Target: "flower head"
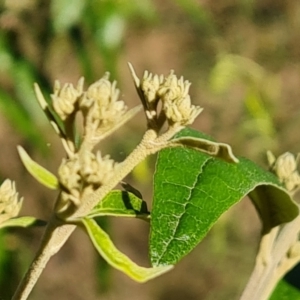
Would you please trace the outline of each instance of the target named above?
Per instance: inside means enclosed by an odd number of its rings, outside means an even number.
[[[163,75],[158,76],[148,72],[149,71],[145,71],[143,77],[143,78],[140,83],[140,87],[148,103],[156,103],[159,99],[158,91],[162,83],[164,78]]]
[[[168,77],[166,77],[164,83],[160,87],[158,93],[161,99],[164,111],[166,115],[169,125],[177,124],[183,126],[185,126],[193,123],[196,117],[200,114],[203,109],[198,106],[191,105],[191,100],[189,94],[189,88],[191,84],[189,81],[184,81],[182,76],[179,80],[174,74],[174,71],[171,71]]]
[[[129,64],[136,88],[143,104],[148,122],[149,127],[160,129],[166,118],[170,126],[176,125],[185,126],[194,122],[195,118],[200,114],[203,109],[198,106],[191,105],[191,100],[189,94],[189,88],[191,84],[188,80],[184,80],[182,76],[178,79],[172,70],[169,75],[165,77],[163,75],[157,76],[146,71],[141,81],[137,76],[131,64]],[[162,113],[157,112],[158,103],[160,100],[162,104]]]
[[[17,191],[16,193],[15,183],[8,179],[6,179],[2,184],[0,187],[0,223],[2,223],[5,221],[18,215],[22,205],[23,199],[24,198],[19,198]]]
[[[61,196],[56,206],[56,212],[61,213],[70,212],[70,207],[72,215],[81,204],[81,201],[85,194],[90,193],[94,191],[109,180],[113,174],[116,166],[115,161],[106,156],[102,157],[99,151],[96,155],[89,151],[80,156],[76,153],[72,158],[63,160],[58,172],[60,184],[61,184],[62,190]]]
[[[159,90],[158,93],[163,101],[175,101],[176,99],[180,99],[185,97],[187,96],[189,92],[189,88],[191,84],[188,80],[184,81],[182,76],[178,79],[174,73],[174,70],[171,70],[169,76],[165,77],[164,81],[161,85]]]
[[[96,155],[90,152],[87,152],[85,156],[83,158],[82,166],[80,172],[81,175],[88,184],[94,185],[98,185],[98,186],[108,181],[113,173],[114,169],[116,165],[115,161],[111,159],[108,155],[103,157],[102,157],[100,152],[98,151]]]
[[[88,125],[94,124],[93,127],[109,127],[118,122],[120,118],[124,115],[127,109],[126,105],[122,100],[118,100],[119,96],[119,91],[116,87],[116,82],[109,82],[109,73],[106,73],[101,79],[91,85],[86,92],[80,101],[80,107],[86,119],[86,122],[91,123]]]
[[[83,92],[83,85],[84,81],[82,77],[78,82],[78,84],[76,88],[71,84],[69,83],[65,84],[62,88],[59,81],[55,82],[54,90],[54,94],[51,95],[52,100],[52,104],[55,111],[63,121],[67,119],[69,115],[70,115],[75,111],[76,105]]]

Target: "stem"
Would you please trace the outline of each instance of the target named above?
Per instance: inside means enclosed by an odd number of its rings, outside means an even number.
[[[90,195],[90,194],[85,197],[82,201],[82,205],[78,210],[72,217],[73,218],[84,216],[89,213],[98,202],[102,199],[121,181],[133,170],[133,168],[146,158],[148,156],[155,153],[163,148],[164,148],[164,144],[160,143],[158,144],[154,143],[157,137],[157,133],[152,130],[147,130],[141,142],[122,163],[119,164],[112,177],[109,181],[104,184]]]
[[[291,222],[285,224],[279,229],[273,228],[269,234],[269,245],[267,245],[266,237],[262,237],[261,245],[265,244],[265,247],[260,247],[255,266],[247,285],[242,294],[240,300],[254,300],[252,299],[263,300],[268,299],[271,295],[278,282],[285,274],[289,270],[299,262],[299,255],[295,257],[289,257],[289,251],[294,244],[298,241],[298,237],[300,225],[300,216],[299,216]],[[272,234],[273,229],[275,233],[278,230],[278,234],[275,240]]]
[[[38,250],[34,259],[21,282],[18,287],[12,299],[13,300],[26,300],[31,292],[36,283],[45,267],[48,262],[52,256],[58,252],[58,251],[64,244],[76,227],[75,225],[60,225],[54,217],[48,224],[42,239],[41,244]]]

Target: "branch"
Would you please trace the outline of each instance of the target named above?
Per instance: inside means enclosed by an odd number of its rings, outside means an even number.
[[[31,292],[46,265],[52,256],[58,252],[65,243],[69,237],[76,228],[76,225],[63,223],[68,221],[60,220],[54,215],[46,229],[42,239],[42,241],[35,258],[20,284],[12,299],[13,300],[26,300]],[[155,131],[149,129],[145,134],[140,144],[135,149],[119,166],[116,170],[114,175],[111,179],[92,194],[87,196],[79,210],[72,216],[72,219],[80,216],[84,216],[90,212],[96,204],[112,190],[124,177],[130,173],[135,166],[145,159],[148,155],[153,154],[160,150],[161,147],[152,142],[156,139],[157,135]]]
[[[297,242],[300,229],[300,215],[297,218],[290,222],[279,227],[274,228],[266,235],[262,237],[261,245],[259,251],[254,269],[246,287],[242,294],[240,300],[248,300],[259,299],[261,300],[268,299],[271,295],[274,289],[278,283],[288,271],[294,267],[300,260],[300,254],[296,253],[289,255],[293,247]]]

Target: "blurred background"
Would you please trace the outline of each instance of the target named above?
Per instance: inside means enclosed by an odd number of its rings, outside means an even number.
[[[16,145],[21,144],[35,160],[55,173],[64,153],[60,143],[38,105],[33,92],[33,83],[37,82],[48,100],[55,79],[75,84],[82,75],[89,85],[109,70],[121,90],[121,97],[131,108],[139,102],[126,62],[131,62],[140,76],[146,69],[153,73],[166,74],[172,69],[192,82],[191,93],[194,103],[205,109],[192,127],[211,135],[218,141],[229,143],[237,155],[245,156],[266,167],[265,153],[268,148],[277,155],[285,151],[296,153],[300,150],[300,104],[300,2],[292,0],[226,0],[218,1],[196,0],[135,0],[0,0],[0,181],[9,178],[17,182],[17,189],[25,199],[21,214],[45,219],[49,217],[56,194],[39,185],[24,169],[17,154]],[[252,269],[260,231],[259,220],[249,200],[245,199],[224,215],[200,245],[169,273],[146,284],[138,284],[106,265],[96,253],[87,237],[78,229],[65,246],[48,264],[30,298],[47,300],[58,299],[89,300],[99,299],[150,300],[238,299]],[[32,259],[42,234],[42,228],[0,231],[0,300],[9,299]],[[103,219],[102,224],[112,236],[117,246],[139,264],[149,265],[147,254],[149,226],[138,220]],[[138,142],[146,127],[141,114],[102,144],[102,153],[109,153],[118,160],[123,160]],[[151,187],[155,156],[137,167],[127,180],[140,190],[151,207]]]

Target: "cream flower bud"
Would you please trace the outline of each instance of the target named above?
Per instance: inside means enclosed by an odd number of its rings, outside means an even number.
[[[188,125],[193,123],[196,117],[201,113],[202,109],[198,106],[191,105],[191,100],[189,94],[189,88],[191,84],[189,81],[184,81],[182,76],[179,80],[174,74],[174,71],[171,71],[169,76],[165,80],[158,91],[160,97],[163,105],[163,109],[166,115],[168,121],[170,125],[177,124],[184,126]]]
[[[296,191],[300,186],[300,177],[298,172],[296,171],[292,173],[286,181],[285,183],[286,187],[287,190],[292,191]]]
[[[107,156],[102,157],[99,151],[96,155],[93,153],[88,151],[83,154],[81,158],[77,155],[68,160],[63,160],[63,161],[58,171],[59,178],[61,185],[65,188],[63,189],[67,191],[75,197],[80,197],[80,195],[84,190],[84,189],[90,185],[99,187],[101,185],[110,178],[115,168],[116,164],[114,161]]]
[[[86,193],[91,193],[110,179],[115,170],[116,164],[109,156],[102,157],[99,151],[96,155],[89,151],[87,151],[80,156],[77,154],[68,160],[64,159],[59,169],[59,178],[62,189],[60,196],[55,207],[57,215],[62,218],[67,218],[74,214],[81,204],[82,199]]]
[[[300,177],[299,173],[297,169],[297,160],[294,155],[288,152],[286,152],[278,157],[277,159],[269,159],[269,162],[272,163],[271,168],[272,171],[276,174],[278,178],[285,186],[287,190],[291,192],[295,192],[300,186]],[[271,154],[269,154],[269,157],[271,157]]]
[[[191,84],[189,81],[183,81],[183,76],[179,79],[174,75],[174,71],[172,70],[169,75],[169,76],[165,78],[165,81],[161,86],[158,92],[158,93],[163,101],[170,100],[174,100],[183,98],[187,96],[189,91],[189,88]]]
[[[56,204],[55,209],[57,213],[61,216],[69,216],[73,214],[75,210],[79,207],[81,203],[81,199],[82,179],[80,175],[80,165],[78,155],[76,154],[70,159],[63,159],[62,163],[58,170],[59,180],[62,186],[62,190],[59,198]]]
[[[78,82],[76,89],[72,84],[68,83],[66,84],[61,88],[60,82],[58,81],[55,82],[54,90],[54,94],[51,95],[52,100],[52,104],[55,111],[60,117],[62,120],[66,120],[69,115],[73,113],[78,100],[82,94],[83,90],[83,78],[81,78]]]
[[[115,83],[111,83],[108,79],[109,79],[109,73],[105,73],[105,74],[102,78],[91,85],[90,86],[87,91],[86,94],[87,99],[92,99],[96,102],[97,102],[99,106],[107,106],[109,103],[112,96],[113,95],[115,96],[113,97],[118,97],[119,93],[119,90],[115,88]]]
[[[154,74],[147,72],[149,71],[145,71],[144,74],[143,79],[142,79],[140,84],[140,88],[142,91],[147,102],[150,103],[156,102],[159,100],[158,91],[163,81],[163,76],[153,75]]]
[[[69,191],[71,192],[73,191],[80,190],[81,186],[81,178],[79,174],[80,170],[80,164],[78,159],[78,155],[74,155],[71,159],[63,159],[62,163],[58,170],[59,180],[62,185]]]
[[[193,123],[196,117],[200,114],[203,109],[197,106],[191,105],[190,95],[187,95],[186,97],[176,101],[177,102],[168,100],[163,103],[163,108],[165,112],[168,121],[170,125],[174,124],[178,124],[184,126],[186,126]]]
[[[293,172],[297,170],[297,166],[296,161],[294,155],[288,152],[286,152],[278,157],[273,167],[273,169],[276,173],[280,180],[284,181],[290,177]]]
[[[109,180],[113,172],[116,165],[115,161],[111,159],[107,156],[102,157],[100,152],[97,152],[96,156],[92,152],[87,152],[84,156],[80,173],[82,177],[89,184],[100,185],[104,183],[105,181]]]
[[[183,77],[177,78],[172,69],[167,77],[155,75],[145,71],[142,81],[138,78],[131,64],[128,64],[132,74],[137,91],[144,107],[149,127],[157,129],[161,129],[166,118],[170,126],[177,124],[180,126],[185,126],[191,124],[203,109],[198,106],[191,105],[191,102],[189,94],[189,88],[191,84],[189,81],[185,81]],[[162,111],[157,113],[157,106],[159,100],[162,104]]]
[[[85,116],[89,116],[89,122],[96,123],[100,126],[118,122],[120,118],[126,112],[127,108],[124,102],[118,99],[119,95],[119,91],[116,87],[116,82],[111,83],[108,79],[109,79],[109,73],[106,73],[102,78],[90,86],[80,101],[80,107],[82,111]]]
[[[23,199],[18,197],[18,193],[16,192],[15,183],[8,179],[6,179],[2,184],[0,187],[0,223],[1,223],[9,219],[17,216],[18,215],[22,205]]]

